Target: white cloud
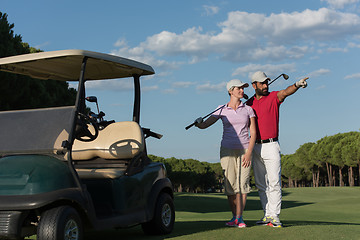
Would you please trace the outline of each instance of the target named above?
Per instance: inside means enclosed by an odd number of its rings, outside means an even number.
[[[312,77],[317,77],[323,75],[329,74],[331,71],[329,69],[325,69],[321,68],[322,69],[319,69],[308,74],[306,75],[311,78]]]
[[[142,87],[142,91],[145,92],[157,90],[160,88],[156,85],[152,85],[154,86],[146,86]]]
[[[121,47],[119,48],[126,47],[127,47],[127,44],[126,39],[120,38],[122,39],[118,39],[115,43],[114,46],[117,47]]]
[[[166,89],[162,91],[163,93],[168,94],[172,94],[176,92],[175,89]]]
[[[252,60],[265,59],[269,58],[273,60],[295,59],[302,58],[306,53],[310,52],[309,47],[305,46],[301,47],[301,46],[288,47],[281,45],[283,46],[268,46],[265,48],[260,48],[254,49],[253,56],[248,57]]]
[[[205,15],[208,16],[217,14],[219,12],[220,8],[216,6],[204,5],[203,7],[205,11]]]
[[[353,74],[345,76],[344,80],[345,79],[360,79],[360,73],[356,73],[354,74]]]
[[[193,82],[175,82],[171,85],[173,85],[173,87],[178,88],[188,88],[190,86],[196,84]]]
[[[203,32],[202,27],[192,27],[178,34],[170,31],[163,31],[148,37],[146,41],[133,48],[129,48],[124,42],[120,41],[121,48],[114,52],[117,54],[127,52],[127,53],[153,65],[161,67],[176,67],[180,63],[155,60],[150,53],[154,53],[160,57],[171,56],[181,56],[190,57],[192,62],[197,62],[208,57],[213,54],[217,54],[225,60],[237,62],[255,61],[268,59],[269,60],[297,59],[312,51],[311,44],[315,41],[330,41],[360,34],[360,17],[356,14],[340,12],[326,8],[322,8],[318,10],[306,10],[299,12],[272,14],[268,16],[263,14],[242,12],[238,11],[230,12],[226,20],[218,24],[219,29],[219,33],[209,32]]]
[[[181,64],[184,64],[182,62],[178,62],[172,61],[172,62],[156,58],[144,48],[140,46],[132,48],[129,47],[127,43],[124,39],[119,39],[114,45],[114,46],[119,48],[111,51],[110,54],[132,59],[138,61],[143,62],[150,65],[155,68],[164,69],[174,69],[178,68]]]
[[[272,64],[267,64],[263,65],[257,64],[249,64],[245,66],[237,68],[233,73],[232,75],[234,76],[239,75],[245,75],[247,74],[249,79],[250,79],[253,73],[257,71],[262,71],[266,73],[268,77],[273,78],[277,76],[282,73],[286,73],[293,72],[297,69],[295,69],[295,64],[291,63],[287,63],[289,64],[280,64],[276,65]]]
[[[351,42],[348,44],[349,49],[350,48],[360,48],[360,44]]]
[[[104,90],[123,91],[129,91],[133,89],[133,81],[130,79],[111,79],[113,80],[95,81],[87,81],[86,84],[86,88],[89,89]]]
[[[328,3],[330,7],[337,9],[343,9],[346,5],[355,4],[359,2],[359,0],[321,0],[322,2],[326,2]]]
[[[307,9],[301,12],[281,13],[269,15],[237,11],[229,12],[226,20],[217,24],[219,30],[206,32],[200,27],[191,27],[179,33],[168,31],[163,31],[148,37],[145,41],[134,47],[130,47],[124,39],[119,39],[114,45],[115,49],[110,53],[144,62],[153,66],[159,77],[162,71],[170,71],[184,64],[192,64],[214,58],[239,63],[253,63],[234,70],[233,75],[248,75],[249,78],[252,73],[260,69],[268,74],[272,78],[281,73],[288,73],[295,72],[296,68],[294,64],[289,62],[302,58],[310,54],[309,59],[317,58],[314,53],[321,54],[328,52],[342,51],[346,52],[351,47],[359,47],[358,40],[360,33],[360,16],[352,13],[343,12],[326,8],[315,10]],[[222,88],[217,85],[205,84],[196,87],[202,91],[212,91]],[[287,62],[286,64],[266,64],[258,65],[254,63],[265,62]]]
[[[207,83],[200,85],[198,85],[196,89],[200,91],[210,92],[215,91],[219,92],[224,91],[225,91],[226,87],[224,86],[226,86],[226,82],[221,82],[223,83],[215,84]]]
[[[134,88],[134,84],[132,78],[126,78],[122,79],[115,79],[100,81],[87,81],[86,84],[86,88],[89,89],[104,90],[109,91],[128,92],[132,92]],[[156,85],[153,85],[149,86],[142,86],[142,92],[145,92],[157,90],[160,88]]]
[[[187,88],[193,85],[195,85],[195,83],[194,82],[190,82],[185,81],[181,82],[175,82],[171,84],[172,86],[172,88],[169,88],[161,91],[164,93],[167,94],[172,94],[176,93],[176,89],[183,88]]]
[[[318,10],[311,10],[307,9],[302,12],[272,14],[268,17],[264,19],[265,23],[263,27],[263,31],[270,36],[268,40],[275,42],[293,43],[299,40],[307,41],[308,40],[318,40],[325,41],[330,39],[328,38],[335,39],[344,38],[344,35],[352,35],[360,32],[360,17],[356,14],[340,12],[326,8],[322,8]]]
[[[193,27],[188,29],[179,35],[168,31],[162,31],[161,33],[148,37],[146,42],[142,43],[140,46],[148,50],[155,52],[161,56],[166,55],[182,55],[182,54],[190,56],[204,56],[204,57],[208,54],[209,40],[211,39],[211,35],[207,34],[202,34],[202,28],[197,28]]]
[[[348,49],[347,48],[333,47],[329,47],[328,49],[327,47],[327,52],[348,52]]]

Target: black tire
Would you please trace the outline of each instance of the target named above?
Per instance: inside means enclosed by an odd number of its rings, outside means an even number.
[[[168,234],[172,232],[174,226],[175,218],[175,209],[174,205],[173,200],[169,194],[165,193],[161,193],[158,198],[155,207],[154,215],[153,219],[149,222],[145,223],[142,224],[142,228],[145,234],[155,235],[156,234],[162,235],[163,234]]]
[[[82,222],[77,211],[73,208],[69,206],[62,206],[45,211],[42,213],[38,227],[37,232],[37,240],[81,240],[83,236],[83,229]]]

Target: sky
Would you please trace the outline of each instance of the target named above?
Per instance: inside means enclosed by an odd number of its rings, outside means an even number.
[[[290,78],[286,81],[281,78],[269,86],[271,91],[281,90],[304,77],[309,77],[307,88],[298,90],[295,94],[287,98],[280,108],[280,145],[283,154],[293,154],[304,143],[315,142],[326,136],[352,131],[359,131],[360,119],[358,95],[360,87],[360,0],[306,0],[300,1],[278,0],[271,1],[265,0],[188,0],[176,1],[172,0],[94,1],[2,0],[0,11],[7,14],[9,23],[14,23],[13,31],[32,47],[47,51],[70,49],[81,49],[112,54],[143,62],[153,67],[157,74],[141,78],[142,95],[140,125],[163,135],[162,139],[147,138],[148,153],[165,158],[193,159],[209,162],[219,162],[219,151],[223,124],[219,121],[209,128],[201,130],[195,127],[185,130],[195,119],[206,115],[230,100],[225,87],[228,80],[237,79],[250,83],[251,73],[261,70],[272,79],[285,72]],[[87,95],[97,96],[100,109],[106,113],[105,119],[120,121],[131,120],[133,99],[131,79],[116,80],[108,80],[87,85]],[[251,86],[244,91],[249,97],[255,93]],[[96,105],[88,105],[96,112]]]

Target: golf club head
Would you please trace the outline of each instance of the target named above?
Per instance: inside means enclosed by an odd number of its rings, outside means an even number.
[[[282,74],[283,78],[286,80],[290,77],[286,74]]]
[[[95,96],[89,96],[85,98],[87,101],[92,102],[97,102],[97,97]]]

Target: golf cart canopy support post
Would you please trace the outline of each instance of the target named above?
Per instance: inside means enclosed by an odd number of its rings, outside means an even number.
[[[85,75],[86,65],[88,58],[89,57],[85,56],[84,57],[82,61],[80,74],[79,78],[78,91],[75,104],[76,109],[76,113],[83,113],[85,109]],[[77,114],[74,115],[73,123],[69,138],[69,141],[71,141],[70,146],[67,162],[70,170],[74,176],[77,176],[77,173],[72,162],[72,149],[73,143],[75,139],[75,131],[77,118]],[[78,187],[84,191],[81,192],[83,193],[85,198],[85,192],[80,181],[78,177],[74,178]]]
[[[78,88],[78,93],[75,105],[76,105],[77,109],[78,112],[83,113],[85,112],[85,107],[86,109],[85,102],[85,83],[86,79],[85,78],[86,66],[88,59],[89,58],[85,56],[83,59],[81,67],[81,72],[80,72]]]
[[[138,124],[140,121],[140,76],[138,75],[133,75],[134,81],[134,100],[133,117],[133,121],[137,122]]]

